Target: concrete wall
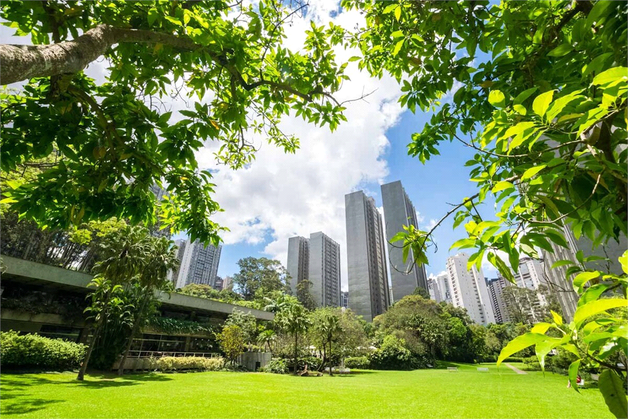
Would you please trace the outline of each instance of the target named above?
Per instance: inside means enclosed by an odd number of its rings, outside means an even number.
[[[237,358],[236,362],[240,365],[246,368],[250,371],[257,371],[259,368],[264,367],[269,363],[272,357],[272,353],[268,352],[245,352]]]

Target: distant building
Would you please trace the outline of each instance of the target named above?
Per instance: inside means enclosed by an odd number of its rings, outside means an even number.
[[[349,307],[348,303],[349,299],[349,295],[348,291],[341,291],[341,307],[347,308]]]
[[[467,269],[468,255],[464,253],[460,253],[447,259],[447,270],[450,288],[452,293],[452,302],[455,307],[464,307],[467,311],[472,320],[479,324],[485,325],[496,322],[494,316],[486,284],[483,273],[474,266],[469,270]]]
[[[538,289],[541,284],[546,284],[546,280],[544,276],[543,267],[543,262],[544,261],[527,257],[522,257],[519,262],[519,272],[514,274],[514,276],[517,286],[534,290]]]
[[[412,251],[410,251],[406,262],[403,262],[402,241],[391,243],[393,236],[402,231],[404,226],[410,226],[419,227],[415,208],[405,191],[400,181],[395,181],[381,186],[382,199],[386,226],[385,227],[389,259],[393,298],[394,302],[401,300],[404,296],[412,294],[418,286],[428,291],[427,277],[424,265],[414,266],[415,259]]]
[[[228,276],[226,276],[223,280],[222,286],[222,290],[228,290],[232,291],[233,289],[233,284],[232,277]]]
[[[215,280],[215,284],[214,289],[219,290],[217,291],[222,291],[223,287],[223,279],[219,276],[217,276]]]
[[[215,247],[213,245],[205,246],[196,240],[193,244],[187,239],[184,249],[176,282],[176,288],[182,288],[186,285],[194,283],[197,284],[205,284],[214,287],[217,276],[217,272],[221,253],[221,246]]]
[[[349,306],[357,315],[363,316],[365,320],[370,321],[376,316],[385,312],[390,304],[390,299],[385,251],[385,242],[381,215],[376,208],[374,199],[365,195],[362,191],[358,191],[345,195],[348,270]]]
[[[509,284],[503,277],[499,276],[499,277],[491,280],[488,284],[488,289],[491,300],[493,312],[494,312],[495,322],[501,324],[509,322],[510,318],[508,312],[503,296],[503,288],[507,287]]]
[[[309,279],[309,243],[307,238],[299,236],[289,238],[287,265],[287,271],[290,276],[290,284],[293,295],[296,295],[298,283],[305,279]]]
[[[154,225],[149,228],[151,234],[155,237],[164,237],[171,238],[171,232],[169,227],[161,229],[161,223],[159,218]],[[155,197],[158,202],[162,201],[167,194],[168,194],[166,190],[156,184],[154,184],[150,187],[150,191],[155,195]]]
[[[443,273],[436,276],[432,274],[428,279],[428,285],[430,296],[433,299],[437,302],[445,302],[451,304],[452,302],[451,297],[451,293],[449,289],[448,277],[446,273]]]

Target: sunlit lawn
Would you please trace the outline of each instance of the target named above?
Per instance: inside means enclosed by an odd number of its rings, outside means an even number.
[[[88,376],[85,382],[76,382],[72,373],[25,374],[21,375],[3,374],[0,381],[1,416],[6,417],[74,418],[146,418],[150,417],[215,418],[439,418],[611,418],[597,389],[584,389],[579,394],[566,387],[566,377],[549,373],[530,372],[520,376],[504,366],[499,369],[490,364],[488,372],[478,372],[475,366],[461,365],[457,373],[445,370],[391,371],[367,371],[351,375],[328,377],[299,377],[258,373],[226,373],[148,374],[128,375],[122,378],[111,376]]]

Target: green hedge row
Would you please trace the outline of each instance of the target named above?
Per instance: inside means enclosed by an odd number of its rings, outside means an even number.
[[[8,368],[34,368],[48,370],[65,370],[78,368],[85,355],[86,349],[85,345],[66,341],[58,339],[52,339],[34,334],[19,335],[16,331],[8,331],[6,332],[0,332],[0,366]]]

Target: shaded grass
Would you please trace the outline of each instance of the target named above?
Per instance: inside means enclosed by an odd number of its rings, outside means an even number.
[[[141,374],[118,377],[106,375],[88,376],[84,382],[76,382],[72,373],[3,375],[0,380],[1,413],[3,417],[132,418],[157,417],[247,418],[370,418],[385,417],[420,418],[611,418],[598,389],[585,389],[579,394],[566,388],[567,380],[564,376],[534,372],[519,376],[507,367],[496,368],[493,364],[480,365],[489,368],[489,373],[477,372],[478,365],[455,364],[460,370],[453,372],[441,369],[410,371],[378,371],[370,373],[306,378],[275,374],[214,372],[178,374]]]

